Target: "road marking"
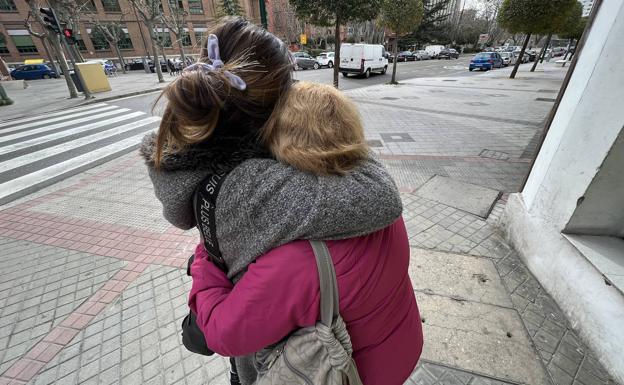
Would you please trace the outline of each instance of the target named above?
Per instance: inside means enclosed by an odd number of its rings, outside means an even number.
[[[76,112],[95,109],[100,107],[108,105],[105,103],[97,103],[99,104],[94,104],[84,107],[76,108],[72,108],[68,110],[64,110],[56,112],[40,114],[33,116],[25,118],[21,118],[13,120],[1,121],[0,128],[1,129],[5,127],[11,127],[16,124],[20,124],[43,118],[43,116],[50,117],[66,114],[69,112]]]
[[[63,153],[69,150],[78,148],[82,146],[132,130],[160,120],[160,117],[149,117],[144,119],[123,125],[113,129],[102,132],[97,132],[73,141],[66,142],[52,147],[47,148],[8,160],[0,163],[0,173],[20,167],[55,155]]]
[[[55,178],[61,177],[72,172],[78,172],[88,166],[102,160],[135,146],[138,146],[141,140],[146,133],[142,133],[131,137],[68,160],[39,170],[12,180],[0,184],[0,205],[10,201],[12,196],[24,190],[42,185],[53,183]]]
[[[87,130],[97,128],[122,121],[145,115],[144,112],[137,111],[129,114],[121,115],[116,117],[82,126],[76,127],[72,129],[47,135],[29,140],[17,143],[1,148],[0,149],[0,155],[12,152],[33,146],[33,145],[46,143],[50,141],[65,137],[73,134],[85,132]]]
[[[42,126],[46,124],[65,120],[69,120],[77,117],[91,114],[92,117],[94,114],[99,113],[117,108],[119,108],[115,106],[101,106],[101,109],[90,110],[72,114],[67,114],[67,111],[65,111],[66,115],[56,117],[48,119],[38,121],[16,126],[0,131],[0,134],[4,134],[9,132],[13,132],[19,130],[35,127]]]
[[[0,137],[0,144],[9,141],[16,139],[50,131],[61,128],[74,125],[78,123],[81,123],[100,118],[104,118],[115,115],[130,111],[130,109],[126,108],[120,108],[100,113],[65,122],[61,122],[44,127],[39,128],[9,135]],[[112,106],[110,107],[117,108],[116,106]]]

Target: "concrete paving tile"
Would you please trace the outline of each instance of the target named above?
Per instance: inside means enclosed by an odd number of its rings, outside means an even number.
[[[411,280],[415,290],[420,290],[446,296],[459,297],[472,301],[508,307],[513,306],[499,277],[492,261],[488,259],[440,252],[416,248],[411,248],[410,264],[409,271]]]
[[[422,358],[431,361],[484,374],[514,382],[536,385],[549,384],[548,380],[537,353],[533,348],[522,323],[516,311],[495,306],[466,301],[457,301],[441,296],[421,294],[418,298],[421,314],[426,320],[423,326],[426,337]]]

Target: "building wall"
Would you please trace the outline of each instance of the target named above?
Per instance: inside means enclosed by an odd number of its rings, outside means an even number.
[[[37,53],[20,53],[10,37],[10,33],[18,33],[23,34],[25,30],[24,21],[28,15],[29,8],[25,0],[12,0],[18,11],[0,11],[0,30],[7,38],[8,53],[0,53],[0,55],[7,63],[12,64],[22,63],[25,59],[38,58],[46,58],[44,47],[40,39],[32,37]],[[132,49],[121,49],[125,58],[136,58],[146,55],[146,45],[149,52],[149,37],[148,30],[141,22],[137,22],[133,9],[127,0],[118,0],[122,12],[105,12],[101,0],[95,0],[97,19],[104,21],[120,21],[123,14],[123,23],[128,31],[132,44]],[[187,18],[187,26],[191,40],[191,46],[184,47],[185,53],[197,53],[200,44],[197,34],[203,33],[215,23],[219,0],[200,0],[203,10],[203,14],[190,14]],[[116,58],[114,51],[109,48],[105,50],[95,50],[87,31],[91,27],[85,19],[80,26],[80,35],[84,41],[87,50],[80,52],[85,59],[94,58]],[[255,23],[260,25],[260,17],[259,2],[255,0],[240,0],[246,18]],[[179,50],[174,35],[170,34],[173,47],[165,49],[166,54],[173,55],[179,55]],[[183,0],[183,6],[185,10],[189,10],[189,0]],[[163,0],[163,9],[168,12],[168,0]],[[41,27],[34,21],[33,26],[35,30],[40,31]],[[144,39],[139,32],[143,31]]]
[[[594,245],[607,244],[622,245],[620,239],[609,235],[618,235],[618,220],[610,221],[603,216],[607,212],[618,215],[623,212],[624,200],[620,197],[624,175],[621,163],[622,144],[621,137],[624,127],[624,114],[619,101],[624,100],[624,73],[621,69],[621,58],[618,53],[624,31],[624,3],[620,0],[603,0],[585,44],[577,59],[577,64],[525,187],[521,194],[512,194],[506,207],[503,223],[508,237],[531,271],[567,315],[575,329],[617,381],[624,383],[624,355],[621,348],[624,337],[624,296],[617,286],[607,281],[608,274],[591,256],[599,254],[615,266],[621,263],[624,251],[591,246],[584,250],[572,242],[578,235],[563,234],[570,229],[587,234],[587,218],[592,219],[592,234],[599,235]],[[609,226],[596,232],[596,225]]]

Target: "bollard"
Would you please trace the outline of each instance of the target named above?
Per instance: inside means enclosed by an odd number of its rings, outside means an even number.
[[[0,83],[0,106],[12,105],[13,103],[13,101],[9,98],[4,89],[2,85]]]

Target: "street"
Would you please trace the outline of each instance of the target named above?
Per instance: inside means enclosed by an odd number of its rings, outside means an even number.
[[[468,64],[472,55],[463,55],[459,59],[443,60],[431,60],[407,62],[397,62],[397,80],[399,81],[413,78],[432,77],[447,77],[470,76],[478,74],[480,72],[468,72]],[[339,85],[341,90],[346,90],[379,84],[389,83],[391,76],[393,63],[389,63],[386,75],[374,74],[368,79],[361,77],[351,75],[347,77],[340,75]],[[322,68],[318,70],[309,69],[295,72],[295,78],[301,80],[312,81],[327,84],[333,84],[333,69]]]
[[[0,205],[29,194],[88,169],[104,163],[136,149],[141,138],[147,131],[157,128],[161,112],[160,106],[153,108],[160,91],[140,95],[122,98],[106,103],[97,103],[70,109],[60,108],[49,113],[0,122]],[[470,56],[463,56],[456,60],[434,60],[397,63],[397,76],[398,80],[413,78],[460,78],[477,76],[483,72],[468,72],[467,67]],[[340,77],[340,88],[348,92],[388,83],[390,79],[391,64],[386,75],[373,74],[369,79],[355,76]],[[293,73],[296,79],[333,84],[333,69],[324,68],[317,70],[304,70]],[[60,80],[51,79],[33,82],[38,93],[52,92]],[[492,186],[506,190],[513,189],[514,181]],[[139,73],[126,76],[153,79],[154,75]],[[368,135],[375,143],[377,127]],[[385,148],[390,151],[393,145],[389,143]],[[495,148],[496,144],[490,143],[487,148]],[[131,87],[134,81],[125,81]],[[439,147],[426,151],[439,151]],[[123,80],[123,76],[111,80]],[[168,82],[174,78],[167,76]]]

